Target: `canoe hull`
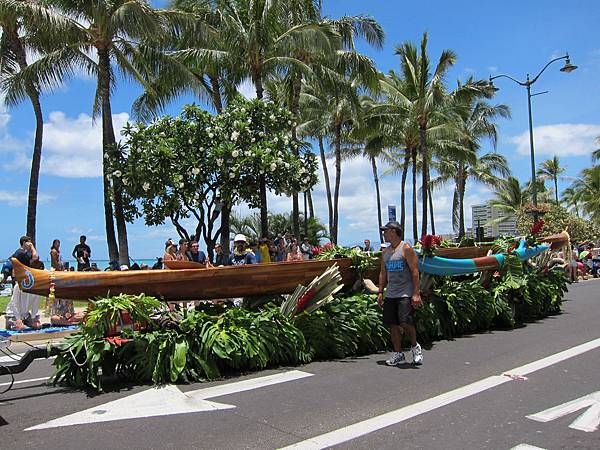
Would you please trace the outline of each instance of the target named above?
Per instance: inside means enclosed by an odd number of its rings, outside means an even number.
[[[82,300],[110,295],[127,294],[136,295],[142,293],[166,300],[195,300],[229,298],[257,295],[291,294],[300,283],[306,285],[332,265],[337,262],[344,285],[352,285],[356,278],[351,259],[337,259],[326,261],[314,261],[220,267],[200,270],[196,269],[131,271],[85,272],[53,272],[55,293],[56,298]],[[49,296],[52,272],[29,268],[13,258],[13,270],[22,290],[36,295]]]

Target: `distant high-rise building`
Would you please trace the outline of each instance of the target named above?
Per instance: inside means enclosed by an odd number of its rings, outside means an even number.
[[[476,231],[478,226],[483,227],[484,235],[486,237],[494,237],[511,235],[514,236],[518,234],[516,223],[516,216],[513,215],[509,218],[501,222],[489,225],[485,225],[488,221],[499,218],[506,215],[497,208],[486,205],[474,205],[472,208],[472,230],[473,237],[476,237]]]

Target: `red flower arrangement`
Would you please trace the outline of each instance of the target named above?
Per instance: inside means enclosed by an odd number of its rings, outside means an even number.
[[[316,290],[314,288],[310,288],[301,296],[296,305],[295,312],[297,314],[303,311],[304,311],[316,294]]]
[[[333,244],[332,243],[328,243],[321,247],[317,245],[312,248],[312,252],[313,256],[316,256],[320,254],[324,251],[325,251],[329,250],[333,248]]]
[[[530,234],[535,235],[533,236],[537,235],[542,232],[545,222],[543,219],[538,219],[532,226],[530,230]]]
[[[441,236],[433,235],[427,235],[423,236],[420,241],[421,245],[422,253],[425,256],[433,256],[435,253],[435,249],[441,244],[442,240]]]

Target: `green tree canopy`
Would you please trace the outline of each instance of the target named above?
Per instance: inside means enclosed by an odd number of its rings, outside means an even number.
[[[129,125],[125,131],[127,142],[118,167],[114,167],[111,175],[121,178],[128,194],[135,202],[135,215],[144,217],[147,225],[159,225],[170,219],[181,236],[187,238],[192,234],[203,237],[210,252],[219,236],[223,231],[215,226],[219,210],[224,216],[236,202],[245,201],[253,208],[259,205],[258,175],[264,175],[269,188],[277,194],[285,194],[309,188],[317,182],[315,154],[308,152],[301,156],[295,156],[292,150],[297,143],[290,140],[289,133],[291,117],[288,111],[259,100],[245,101],[240,99],[229,104],[222,114],[212,115],[195,105],[187,105],[180,116],[162,118],[149,125]],[[196,225],[191,234],[187,229],[184,221],[194,217]]]

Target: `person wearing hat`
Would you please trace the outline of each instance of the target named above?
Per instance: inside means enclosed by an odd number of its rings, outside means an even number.
[[[391,339],[394,352],[385,364],[392,366],[399,365],[406,363],[405,355],[402,351],[402,336],[406,335],[411,344],[414,364],[421,365],[423,361],[422,350],[416,339],[416,330],[414,325],[413,310],[421,305],[419,272],[417,257],[411,245],[401,239],[402,228],[398,222],[392,221],[381,227],[385,241],[391,244],[383,250],[381,267],[379,279],[378,303],[383,309],[383,319],[385,324],[391,327]]]
[[[234,249],[230,257],[229,265],[235,265],[256,264],[256,259],[254,254],[251,250],[247,249],[247,240],[244,234],[237,234],[234,238]]]

